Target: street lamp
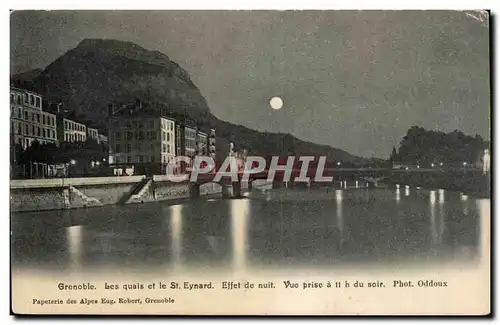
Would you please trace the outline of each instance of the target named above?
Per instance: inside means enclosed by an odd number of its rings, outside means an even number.
[[[467,164],[467,162],[463,162],[463,163],[464,168]]]
[[[73,165],[77,164],[76,163],[76,160],[72,159],[71,161],[70,159],[70,164]]]
[[[440,164],[441,168],[443,165],[442,161]]]
[[[435,166],[435,164],[433,163],[431,163],[431,167],[434,168]]]
[[[337,166],[339,166],[340,168],[341,162],[337,162]]]

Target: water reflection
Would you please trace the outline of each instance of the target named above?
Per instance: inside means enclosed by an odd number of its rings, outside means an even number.
[[[344,230],[342,210],[342,205],[343,191],[341,190],[336,190],[336,205],[337,211],[336,209],[337,215],[337,228],[339,231],[340,236],[339,237],[340,245],[342,245],[344,237]]]
[[[171,213],[171,235],[172,257],[172,264],[175,266],[182,265],[182,217],[183,205],[177,204],[179,205],[174,205],[170,207]]]
[[[491,216],[490,212],[491,206],[490,200],[486,199],[480,199],[476,201],[479,213],[480,224],[477,232],[479,233],[481,240],[480,246],[479,248],[482,253],[483,251],[482,258],[487,259],[489,264],[490,248],[491,241],[490,237],[491,221],[490,216]]]
[[[483,236],[480,227],[489,227],[489,200],[478,200],[442,190],[411,190],[405,187],[404,204],[400,204],[402,188],[392,189],[352,189],[335,191],[286,189],[261,192],[256,190],[246,199],[200,199],[181,203],[158,203],[117,207],[110,206],[83,210],[40,212],[12,215],[12,230],[13,264],[59,265],[74,270],[105,264],[111,266],[160,266],[164,269],[181,267],[227,266],[237,272],[257,267],[280,267],[284,265],[337,265],[347,263],[382,263],[393,259],[440,258],[447,256],[465,256],[461,252],[467,249],[469,257],[476,253],[480,241],[484,246],[489,239]]]
[[[246,254],[248,223],[248,218],[250,211],[250,200],[246,199],[235,200],[230,201],[231,228],[233,248],[233,264],[235,271],[241,271],[245,269],[246,263]]]
[[[70,226],[66,228],[66,232],[68,247],[70,262],[70,267],[77,270],[81,268],[82,264],[83,248],[82,242],[82,238],[83,226],[79,225],[74,226]]]

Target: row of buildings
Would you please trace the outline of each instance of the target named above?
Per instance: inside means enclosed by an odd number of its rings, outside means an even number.
[[[41,144],[50,143],[58,144],[62,142],[85,142],[89,137],[100,143],[105,143],[108,141],[106,135],[99,133],[97,129],[76,120],[65,115],[64,111],[61,111],[61,105],[50,106],[41,95],[27,90],[11,87],[10,90],[10,100],[11,112],[10,116],[11,128],[11,135],[15,144],[21,145],[26,150],[35,140]]]
[[[149,168],[150,172],[164,172],[167,165],[177,156],[186,156],[193,158],[197,155],[211,156],[215,161],[215,142],[216,138],[215,129],[201,126],[195,121],[184,116],[175,115],[162,109],[144,107],[140,102],[119,106],[111,103],[108,108],[107,129],[104,135],[96,129],[85,123],[69,117],[63,109],[62,104],[52,105],[43,99],[42,95],[28,90],[11,87],[11,136],[14,142],[26,149],[35,141],[41,144],[50,143],[59,144],[63,142],[84,142],[91,137],[99,143],[107,143],[109,150],[108,164],[116,170],[114,174],[121,174],[131,168]],[[182,169],[190,168],[193,164],[181,164]]]
[[[162,166],[160,173],[164,173],[166,167],[177,156],[186,156],[192,158],[198,155],[209,156],[215,160],[216,146],[216,132],[214,128],[200,126],[196,121],[183,116],[175,115],[160,108],[148,108],[139,103],[119,106],[110,104],[108,108],[109,151],[110,149],[109,164],[118,168],[134,166]],[[192,167],[192,164],[181,164],[180,168],[184,170]]]

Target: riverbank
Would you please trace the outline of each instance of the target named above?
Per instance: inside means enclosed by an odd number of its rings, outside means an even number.
[[[119,204],[132,204],[189,198],[191,197],[191,189],[189,183],[175,183],[159,180],[150,179],[140,176],[130,177],[112,177],[61,179],[23,180],[12,180],[10,186],[10,208],[12,212],[19,212],[72,209]],[[222,188],[219,184],[210,183],[201,185],[198,192],[201,196],[222,193]]]
[[[431,174],[421,173],[394,173],[389,177],[382,180],[381,182],[388,185],[393,186],[397,184],[404,185],[408,185],[412,187],[420,187],[430,189],[441,189],[458,192],[461,192],[467,195],[479,198],[491,198],[491,179],[489,174],[485,175],[480,172],[473,173],[453,172],[448,172],[446,173],[435,173]]]

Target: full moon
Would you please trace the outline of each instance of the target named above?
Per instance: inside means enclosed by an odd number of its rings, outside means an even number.
[[[271,97],[270,104],[271,108],[277,110],[283,107],[283,100],[279,97],[273,97],[272,99]]]

